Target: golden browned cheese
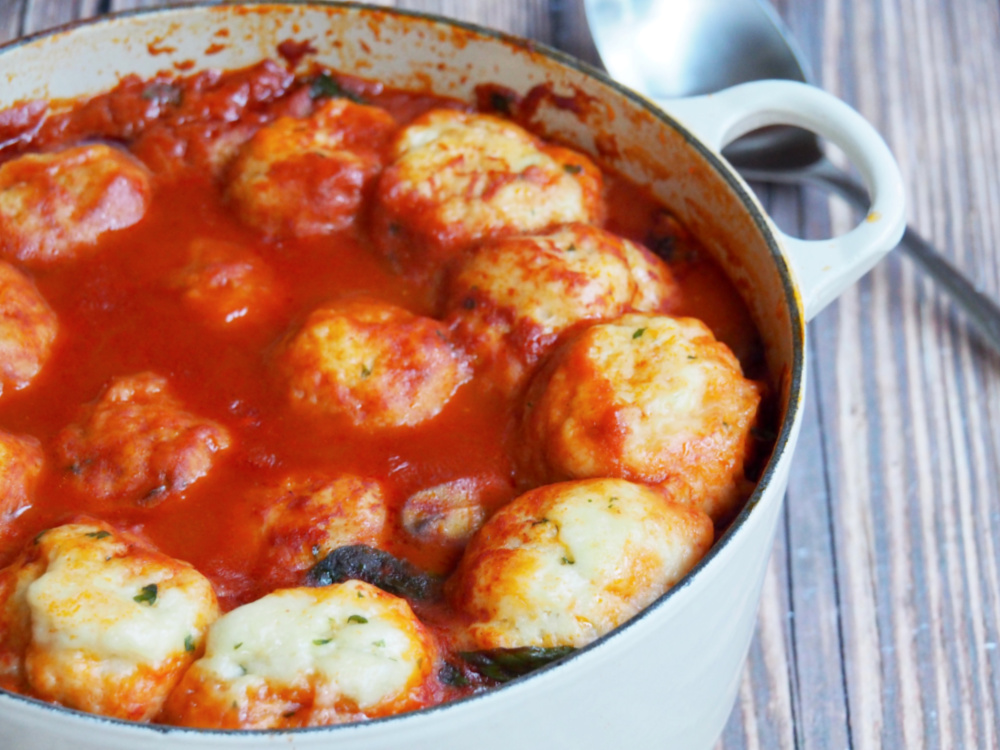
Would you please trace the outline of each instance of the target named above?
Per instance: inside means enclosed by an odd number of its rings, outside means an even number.
[[[461,261],[449,286],[447,321],[454,332],[456,340],[474,356],[477,369],[500,388],[515,392],[565,332],[580,325],[615,318],[629,311],[661,312],[669,308],[679,291],[667,264],[643,248],[594,226],[577,223],[565,225],[546,233],[509,237],[484,243]]]
[[[212,628],[204,656],[189,669],[167,703],[164,715],[168,722],[200,727],[264,729],[330,725],[387,715],[418,705],[423,691],[438,666],[436,643],[405,601],[360,581],[353,580],[318,588],[281,589],[226,614]]]
[[[80,522],[51,529],[30,542],[22,556],[0,574],[0,668],[8,677],[15,676],[37,696],[77,709],[132,720],[148,720],[156,715],[179,678],[201,651],[206,631],[220,613],[211,584],[189,565],[167,557],[136,538],[101,522]]]
[[[170,394],[167,379],[152,373],[143,373],[114,379],[96,401],[84,407],[76,421],[60,432],[55,443],[56,454],[68,473],[69,482],[93,498],[149,506],[160,502],[175,493],[179,493],[208,473],[217,453],[230,447],[231,438],[225,427],[213,421],[191,414]]]
[[[402,308],[375,300],[357,299],[333,304],[313,311],[292,338],[281,356],[281,365],[286,375],[291,401],[321,413],[344,416],[354,424],[368,430],[417,425],[437,415],[469,376],[467,365],[448,339],[445,326],[440,322],[413,314]]]
[[[200,237],[192,242],[190,248],[190,263],[171,278],[170,285],[180,290],[184,303],[209,325],[218,328],[251,324],[271,314],[281,301],[281,286],[273,271],[258,254],[235,243]]]
[[[44,154],[27,154],[0,165],[0,255],[29,265],[38,266],[73,258],[93,245],[101,234],[133,225],[143,217],[151,199],[150,175],[143,166],[124,151],[101,144],[92,144]]]
[[[522,462],[528,473],[540,482],[589,477],[620,477],[659,486],[673,500],[703,509],[718,523],[730,517],[750,491],[743,471],[761,394],[759,385],[743,377],[737,358],[699,320],[659,315],[630,314],[610,323],[593,326],[565,345],[532,384],[526,396],[522,429]]]
[[[243,147],[232,166],[227,190],[238,214],[244,222],[271,237],[299,237],[330,233],[348,227],[353,221],[360,208],[367,184],[382,167],[382,151],[397,127],[391,115],[380,108],[356,104],[346,99],[335,99],[323,104],[314,114],[304,118],[283,117],[260,129]]]
[[[263,550],[260,567],[260,577],[279,587],[299,583],[302,573],[335,549],[343,546],[362,544],[374,547],[382,547],[386,536],[388,512],[384,491],[379,482],[352,475],[343,475],[335,478],[302,477],[288,478],[283,484],[264,493]]]
[[[672,503],[651,488],[617,479],[594,479],[548,485],[522,495],[494,514],[472,539],[450,583],[452,602],[471,620],[463,635],[472,649],[572,646],[583,646],[622,623],[669,589],[697,563],[713,543],[713,526],[710,519],[698,509]]]
[[[6,391],[18,390],[28,386],[42,368],[49,357],[58,331],[58,318],[28,277],[10,264],[0,261],[0,397]]]
[[[0,541],[5,538],[10,522],[32,505],[36,484],[43,466],[43,451],[40,441],[33,437],[15,435],[0,429]]]
[[[392,147],[389,163],[379,181],[375,198],[373,231],[375,243],[393,263],[405,272],[420,275],[455,257],[461,250],[482,239],[547,229],[554,225],[571,222],[597,222],[603,218],[602,181],[599,169],[584,154],[543,142],[515,124],[493,116],[436,109],[416,119],[399,133]]]

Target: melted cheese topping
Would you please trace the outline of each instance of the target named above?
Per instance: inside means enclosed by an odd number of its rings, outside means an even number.
[[[601,479],[549,485],[524,494],[496,513],[472,539],[451,584],[452,599],[473,621],[466,633],[474,648],[585,645],[628,619],[678,581],[706,553],[713,539],[713,523],[698,510],[670,503],[652,489],[620,480]]]

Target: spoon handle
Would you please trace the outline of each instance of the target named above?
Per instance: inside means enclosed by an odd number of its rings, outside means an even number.
[[[951,296],[985,340],[996,352],[1000,353],[1000,306],[989,297],[981,292],[931,245],[911,228],[907,227],[899,246]],[[808,183],[827,188],[840,195],[862,211],[869,207],[868,193],[863,186],[824,157],[810,166],[798,169],[781,170],[773,169],[740,169],[740,173],[748,180],[798,185]]]

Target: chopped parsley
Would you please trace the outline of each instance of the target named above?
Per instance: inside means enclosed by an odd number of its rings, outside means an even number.
[[[563,170],[567,173],[575,175],[581,173],[583,168],[580,164],[563,164]]]
[[[310,84],[309,93],[310,98],[314,100],[324,98],[346,98],[358,104],[365,104],[366,102],[363,98],[344,89],[339,82],[334,79],[329,73],[323,72],[314,78]]]
[[[647,329],[644,327],[636,330],[632,335],[632,340],[637,339],[641,337]]]
[[[111,533],[105,530],[99,530],[99,531],[87,533],[85,536],[96,540],[100,540],[111,536]]]
[[[156,602],[158,594],[158,585],[154,583],[142,587],[139,594],[133,597],[134,601],[141,604],[146,604],[151,606]]]
[[[185,639],[184,644],[185,651],[190,653],[194,651],[196,646],[193,634],[188,634]]]
[[[315,639],[311,642],[315,645],[320,646],[325,645],[329,643],[334,639],[330,638],[322,638],[320,639]]]
[[[353,614],[347,618],[348,623],[365,624],[368,622],[367,618],[357,614]]]

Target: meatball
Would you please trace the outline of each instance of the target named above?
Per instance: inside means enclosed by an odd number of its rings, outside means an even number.
[[[382,546],[387,516],[386,498],[380,482],[351,475],[345,475],[332,479],[306,478],[288,478],[281,487],[267,492],[264,526],[265,543],[261,577],[281,585],[293,585],[301,581],[301,573],[339,547],[360,544],[376,547]]]
[[[18,664],[22,679],[36,696],[80,710],[143,722],[156,715],[183,672],[197,657],[209,626],[220,614],[211,584],[188,564],[169,558],[134,537],[100,522],[66,524],[39,535],[18,561],[0,573],[0,643],[8,664]]]
[[[0,396],[7,390],[17,390],[28,386],[49,358],[58,330],[58,319],[29,278],[12,266],[0,260]]]
[[[674,501],[696,505],[719,523],[731,516],[748,494],[750,485],[744,475],[744,463],[761,394],[759,385],[744,378],[738,361],[700,320],[657,315],[629,314],[613,322],[595,325],[567,343],[540,372],[527,391],[521,431],[522,460],[528,474],[541,481],[614,476],[657,485]]]
[[[150,178],[146,169],[125,152],[103,144],[92,144],[50,153],[25,155],[0,165],[0,255],[31,265],[42,265],[75,257],[94,244],[100,235],[136,224],[144,215],[151,200]]]
[[[382,167],[383,153],[397,125],[389,113],[376,107],[356,104],[346,99],[332,99],[307,118],[282,117],[259,130],[243,148],[233,164],[227,191],[239,216],[247,224],[272,237],[301,237],[330,233],[350,226],[359,210],[368,184]]]
[[[43,465],[43,456],[41,444],[37,439],[29,436],[17,436],[0,430],[0,540],[6,536],[13,521],[31,505],[36,484]]]
[[[435,643],[405,601],[360,581],[353,580],[325,587],[282,589],[234,610],[218,620],[209,633],[205,655],[192,666],[169,699],[164,713],[168,722],[198,727],[261,729],[330,725],[400,712],[416,705],[421,691],[434,671],[437,659]]]
[[[172,278],[173,285],[181,290],[183,302],[214,327],[221,328],[258,319],[278,306],[281,300],[278,290],[279,284],[273,271],[255,254],[234,243],[204,238],[193,240],[190,249],[191,263]]]
[[[391,159],[377,185],[373,232],[377,246],[402,270],[419,276],[481,239],[542,230],[561,223],[598,221],[603,215],[601,172],[586,156],[569,149],[544,143],[511,122],[493,116],[435,109],[419,117],[398,134],[391,151]]]
[[[586,224],[570,224],[544,234],[504,238],[483,244],[461,263],[450,286],[447,321],[455,334],[456,341],[474,354],[479,367],[491,372],[491,380],[506,390],[515,390],[556,342],[558,337],[573,326],[586,322],[616,318],[630,310],[656,312],[665,310],[679,293],[667,264],[645,249],[605,231]]]
[[[520,496],[491,517],[470,542],[448,587],[456,608],[471,619],[464,636],[472,649],[529,647],[583,646],[620,625],[669,589],[701,559],[713,542],[713,524],[701,510],[669,502],[653,489],[618,479],[591,479],[544,486]]]
[[[469,376],[468,367],[449,342],[444,324],[431,319],[417,316],[401,308],[375,300],[355,299],[314,310],[288,344],[281,356],[292,400],[322,413],[342,415],[355,425],[373,429],[416,425],[437,415]]]
[[[55,451],[69,473],[69,481],[79,491],[97,500],[112,500],[150,506],[182,491],[207,474],[217,453],[230,447],[230,434],[221,424],[186,412],[179,401],[171,395],[165,378],[149,372],[113,379],[97,401],[84,407],[77,421],[62,430],[56,437]]]

